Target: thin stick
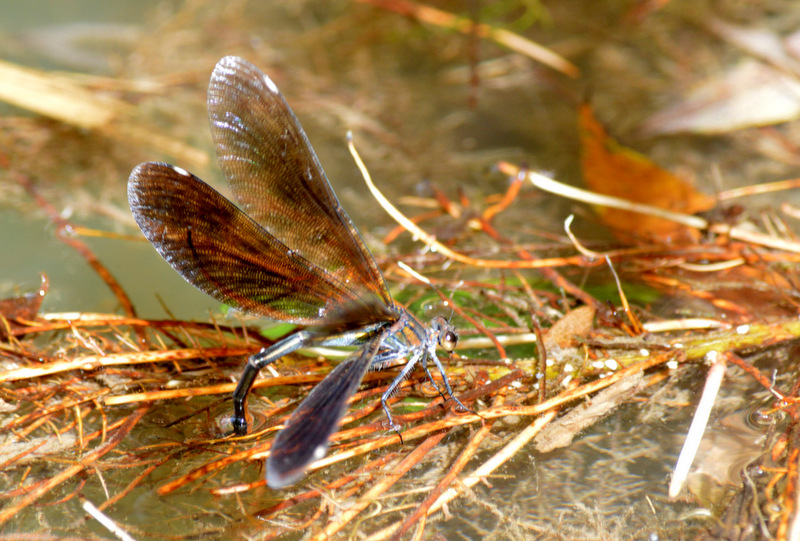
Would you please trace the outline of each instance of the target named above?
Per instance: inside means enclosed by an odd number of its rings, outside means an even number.
[[[799,178],[785,180],[765,183],[737,188],[719,192],[716,196],[720,201],[730,200],[731,199],[759,194],[796,189],[800,187],[800,180]]]
[[[473,473],[463,480],[458,490],[451,488],[446,492],[431,506],[430,513],[435,512],[460,495],[465,489],[474,486],[484,478],[490,475],[507,461],[515,455],[535,437],[542,429],[548,423],[556,416],[558,410],[554,409],[539,417],[530,425],[520,432],[517,436],[490,459],[484,463]]]
[[[673,500],[678,496],[684,485],[706,427],[713,406],[726,370],[726,357],[711,350],[707,355],[708,360],[713,363],[708,373],[702,396],[697,408],[683,447],[677,461],[669,488],[669,498]]]
[[[191,349],[102,355],[84,356],[61,362],[53,362],[41,367],[28,367],[9,370],[0,373],[0,383],[36,378],[73,370],[94,370],[108,366],[152,363],[200,358],[228,357],[232,356],[247,355],[253,353],[253,348],[240,348],[222,347],[223,348]]]
[[[532,320],[533,327],[537,338],[536,342],[538,357],[538,369],[535,377],[536,377],[539,386],[538,393],[539,403],[546,401],[547,391],[546,381],[547,379],[547,350],[541,327],[537,318],[534,316]]]
[[[136,541],[129,534],[118,525],[115,521],[105,514],[92,503],[84,498],[81,498],[81,502],[82,506],[85,511],[119,539],[123,541]]]
[[[348,147],[369,189],[373,196],[389,215],[411,234],[426,244],[431,251],[440,253],[444,256],[463,263],[476,266],[491,268],[537,268],[570,264],[579,265],[586,262],[584,258],[580,256],[569,258],[562,258],[515,261],[474,259],[454,251],[437,241],[434,236],[427,233],[397,209],[375,186],[367,169],[354,146],[352,138],[352,133],[348,133]]]
[[[392,536],[392,540],[398,540],[416,523],[429,514],[430,508],[453,482],[474,456],[484,439],[490,434],[493,427],[494,422],[486,422],[471,438],[467,445],[445,475],[417,508],[399,526]],[[504,401],[503,395],[498,395],[494,405],[501,405]]]
[[[86,455],[76,464],[53,476],[13,504],[6,507],[0,511],[0,525],[4,524],[23,509],[31,505],[48,492],[63,482],[73,477],[85,469],[93,466],[96,461],[116,447],[141,419],[149,409],[149,405],[142,405],[132,415],[128,417],[123,425],[109,438],[108,443]]]
[[[606,255],[605,259],[610,269],[618,290],[623,307],[633,328],[633,332],[637,335],[641,335],[644,331],[641,323],[638,318],[632,310],[626,296],[618,275],[610,259]]]
[[[573,187],[554,180],[529,170],[527,175],[532,184],[541,190],[585,203],[640,213],[665,219],[699,230],[707,230],[718,234],[727,235],[731,238],[768,247],[795,253],[800,253],[800,243],[788,241],[753,231],[748,231],[744,226],[731,226],[724,224],[713,224],[707,220],[698,216],[682,214],[669,211],[659,207],[638,203]],[[499,162],[498,169],[505,174],[515,176],[519,174],[520,168],[506,162]]]
[[[484,23],[480,23],[433,8],[405,0],[358,0],[367,3],[411,17],[423,22],[446,28],[451,28],[462,33],[490,39],[501,45],[535,60],[573,78],[579,76],[580,70],[575,65],[548,49],[523,37],[501,28],[496,28]]]
[[[382,494],[392,486],[413,467],[419,463],[425,455],[437,445],[449,431],[442,431],[429,437],[411,452],[394,468],[391,473],[367,491],[359,500],[340,515],[335,522],[329,523],[325,529],[311,538],[318,541],[332,537],[370,505]]]

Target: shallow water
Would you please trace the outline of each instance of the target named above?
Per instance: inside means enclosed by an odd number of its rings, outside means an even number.
[[[639,139],[634,134],[645,116],[679,95],[703,65],[686,50],[711,58],[740,54],[733,47],[711,41],[671,8],[653,14],[643,23],[624,22],[619,3],[569,2],[550,7],[550,20],[525,30],[526,35],[552,45],[582,67],[582,78],[576,82],[486,41],[477,45],[482,68],[499,67],[501,73],[485,74],[476,90],[469,85],[470,38],[417,24],[361,4],[303,2],[287,7],[241,2],[222,10],[212,2],[119,4],[84,0],[64,8],[61,1],[12,3],[0,20],[6,59],[41,68],[82,71],[133,80],[178,78],[179,83],[156,95],[121,93],[139,105],[149,127],[208,152],[211,148],[205,113],[205,82],[217,59],[230,53],[245,56],[272,75],[298,115],[342,203],[380,260],[384,252],[379,241],[394,225],[368,195],[344,145],[345,133],[351,129],[375,180],[393,202],[408,194],[430,196],[429,181],[455,201],[460,188],[479,209],[485,195],[504,192],[508,180],[490,170],[498,159],[526,163],[573,184],[581,182],[575,108],[588,94],[602,120],[626,141],[673,170],[690,171],[700,188],[712,193],[712,164],[720,165],[727,187],[796,177],[795,164],[773,161],[751,145],[757,134]],[[531,450],[515,457],[493,478],[450,506],[447,516],[429,524],[427,538],[501,539],[563,536],[568,539],[691,538],[709,523],[691,513],[697,504],[666,501],[668,479],[691,415],[691,407],[656,412],[629,404],[586,432],[570,447],[542,455]],[[128,216],[125,189],[128,172],[138,161],[175,158],[121,139],[55,129],[56,135],[38,144],[53,151],[51,167],[22,167],[47,199],[74,222],[116,233],[137,234]],[[115,298],[79,256],[56,239],[53,226],[20,190],[6,185],[0,215],[0,293],[34,290],[43,271],[52,283],[42,311],[120,312]],[[160,466],[153,478],[107,511],[139,540],[196,534],[212,538],[231,531],[257,538],[268,534],[244,516],[270,506],[283,497],[262,488],[230,497],[214,497],[202,488],[158,497],[153,489],[172,477],[209,461],[209,454],[195,451]],[[142,317],[208,320],[209,310],[219,317],[219,305],[187,285],[146,243],[117,239],[82,238],[122,284]],[[519,200],[495,220],[495,228],[517,241],[535,243],[562,234],[561,222],[570,212],[587,210],[525,189]],[[58,535],[109,535],[92,520],[85,521],[75,498],[64,505],[30,509],[6,525],[3,533],[36,532],[52,528]],[[158,406],[125,445],[132,450],[197,437],[198,425],[164,426],[206,403],[202,400]],[[64,496],[77,491],[96,503],[104,500],[107,486],[122,487],[138,472],[119,469],[111,482],[88,474],[85,487],[63,486]],[[693,403],[705,375],[697,368],[670,387],[669,399]],[[432,462],[445,468],[469,435],[463,428],[446,437]],[[260,479],[259,461],[233,473],[227,469],[209,483],[223,485]],[[66,36],[79,43],[92,42],[89,55],[79,45],[70,61],[63,46],[55,56],[49,40]],[[212,157],[209,165],[181,164],[222,189],[224,183]],[[589,218],[574,229],[587,242],[609,237]],[[39,464],[27,475],[44,478],[60,471],[61,463]],[[410,486],[430,490],[425,468],[417,466]],[[213,419],[225,415],[227,406],[216,405],[204,435],[213,438]],[[475,270],[468,278],[497,281],[499,274]],[[749,408],[729,407],[724,416],[746,418]],[[406,237],[400,241],[404,253],[424,252]],[[363,530],[376,532],[388,519],[378,517]],[[785,18],[800,18],[800,9],[783,6]],[[738,384],[730,393],[746,397],[753,389]],[[113,40],[106,24],[126,25]],[[455,220],[439,217],[443,237]],[[13,471],[4,484],[11,491],[20,472]],[[800,203],[792,192],[772,199]],[[6,118],[25,113],[3,105]],[[285,535],[308,538],[308,529]],[[353,469],[362,464],[355,459],[344,466]],[[534,355],[527,345],[516,353]],[[469,239],[476,250],[486,244]],[[519,428],[508,422],[509,436]],[[603,273],[588,280],[609,280]],[[771,203],[760,197],[754,207]],[[212,452],[230,452],[223,444]],[[464,237],[464,227],[452,229]]]

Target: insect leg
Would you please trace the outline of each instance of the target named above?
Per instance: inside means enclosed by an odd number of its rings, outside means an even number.
[[[234,414],[231,420],[235,435],[243,435],[247,433],[247,397],[260,370],[282,357],[314,342],[315,335],[308,331],[299,331],[249,357],[233,395]]]
[[[462,410],[471,413],[475,413],[473,410],[467,407],[454,395],[448,379],[443,366],[437,356],[434,350],[429,353],[429,356],[437,368],[441,375],[443,380],[444,385],[448,394],[456,403]]]
[[[400,426],[394,423],[387,401],[393,395],[397,388],[408,376],[411,373],[422,356],[424,352],[421,350],[415,353],[404,366],[399,374],[391,383],[381,398],[381,403],[389,422],[390,427],[394,430],[399,433]]]
[[[368,334],[374,332],[377,326],[373,326],[357,330],[328,335],[321,335],[312,331],[302,330],[295,333],[249,357],[233,395],[234,414],[231,420],[235,435],[243,435],[247,433],[247,397],[260,370],[278,359],[303,347],[316,346],[344,346],[362,342]]]

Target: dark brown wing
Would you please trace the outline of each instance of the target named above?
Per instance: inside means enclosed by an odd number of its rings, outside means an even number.
[[[373,296],[361,297],[362,291],[354,289],[286,246],[203,181],[183,170],[167,164],[151,162],[138,165],[131,174],[128,186],[129,203],[134,217],[145,236],[170,265],[190,283],[221,302],[252,314],[302,325],[335,325],[347,327],[358,327],[392,318],[389,307]]]
[[[208,93],[208,104],[211,129],[221,167],[228,179],[233,193],[246,213],[287,246],[343,284],[361,298],[391,304],[391,299],[379,269],[353,224],[339,203],[303,130],[291,109],[273,82],[262,72],[250,63],[238,57],[226,57],[218,62],[211,77]]]
[[[276,490],[293,484],[301,478],[309,464],[325,456],[331,435],[337,430],[339,422],[346,411],[348,402],[360,384],[371,362],[388,332],[384,330],[372,338],[365,346],[342,362],[315,387],[295,411],[275,438],[267,462],[267,481],[269,486]]]

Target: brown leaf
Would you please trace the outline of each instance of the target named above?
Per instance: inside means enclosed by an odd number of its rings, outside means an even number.
[[[594,321],[595,309],[591,306],[585,305],[575,309],[568,313],[554,324],[549,330],[545,338],[545,345],[548,350],[555,346],[563,348],[574,347],[577,345],[576,337],[583,337],[587,336],[592,327],[593,319]]]
[[[604,128],[595,118],[590,106],[584,105],[580,111],[580,131],[582,146],[582,165],[584,180],[589,188],[598,193],[662,208],[674,212],[690,214],[710,209],[714,204],[714,199],[695,190],[691,184],[661,168],[646,157],[629,148],[624,147],[608,136]],[[669,239],[677,237],[695,236],[695,231],[671,221],[643,214],[601,207],[598,211],[604,223],[620,234]]]

